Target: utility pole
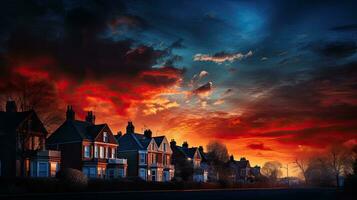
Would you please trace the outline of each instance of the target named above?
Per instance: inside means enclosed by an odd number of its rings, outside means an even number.
[[[286,175],[287,173],[286,178],[288,183],[288,187],[290,187],[289,174],[289,168],[287,163],[286,166],[287,167],[282,167],[280,168],[285,168],[286,170]]]

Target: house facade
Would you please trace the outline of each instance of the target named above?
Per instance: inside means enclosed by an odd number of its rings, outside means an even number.
[[[191,180],[197,182],[206,182],[208,173],[207,170],[207,166],[205,165],[201,165],[202,163],[203,157],[197,147],[189,147],[187,142],[183,142],[182,146],[178,146],[174,140],[173,139],[170,143],[171,148],[173,152],[172,161],[175,166],[175,176],[178,177],[182,178],[184,180]]]
[[[8,100],[6,104],[6,110],[0,112],[0,176],[15,177],[48,177],[55,176],[57,171],[60,169],[60,151],[46,150],[45,145],[46,137],[48,133],[34,110],[22,112],[18,112],[15,101]]]
[[[165,136],[152,137],[152,134],[151,130],[145,130],[143,134],[135,133],[135,128],[132,122],[128,122],[125,135],[116,135],[119,146],[117,153],[118,153],[118,157],[128,159],[128,176],[133,177],[139,177],[144,180],[149,181],[155,181],[160,182],[165,181],[169,181],[173,178],[174,174],[174,167],[171,163],[172,151],[168,142]]]
[[[77,120],[75,118],[75,113],[72,106],[67,106],[66,120],[47,140],[47,148],[61,151],[61,156],[62,160],[61,165],[62,168],[72,168],[80,170],[89,178],[113,178],[126,177],[127,173],[127,159],[117,159],[117,152],[118,144],[112,132],[107,124],[95,124],[95,115],[90,110],[86,117],[85,121]]]
[[[231,177],[233,182],[243,183],[250,182],[252,181],[254,177],[260,176],[260,168],[259,166],[251,167],[249,160],[248,160],[244,157],[240,158],[240,160],[234,160],[234,158],[235,157],[231,156],[229,161],[228,164],[231,170]]]

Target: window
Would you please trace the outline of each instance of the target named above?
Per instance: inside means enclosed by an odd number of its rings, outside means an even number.
[[[37,163],[33,161],[32,161],[30,165],[30,176],[33,177],[37,176]]]
[[[156,181],[156,170],[152,170],[151,173],[152,181]]]
[[[108,140],[108,136],[107,132],[103,132],[103,142],[106,142],[107,144]]]
[[[151,154],[151,159],[152,163],[156,163],[155,156],[154,154]]]
[[[57,176],[56,175],[57,171],[58,173],[59,168],[59,164],[56,162],[50,162],[50,171],[51,177]]]
[[[125,176],[124,169],[123,168],[119,168],[118,171],[119,177],[124,177]]]
[[[97,177],[96,167],[95,169],[95,167],[91,167],[90,169],[89,167],[89,177]]]
[[[164,143],[163,146],[163,151],[166,152],[166,143]]]
[[[104,168],[98,168],[98,176],[102,178],[104,178],[106,174],[106,169]]]
[[[104,147],[102,146],[100,146],[99,154],[100,156],[98,157],[103,158],[104,158]]]
[[[38,171],[38,176],[41,177],[48,177],[48,167],[49,169],[48,164],[47,162],[39,162],[38,165],[39,166]]]
[[[89,177],[89,168],[85,167],[83,167],[83,171],[82,169],[84,175],[88,177]]]
[[[105,156],[108,160],[109,156],[109,148],[107,147],[105,147]]]
[[[115,158],[115,154],[116,150],[117,149],[113,148],[111,150],[111,158],[115,159],[113,158]]]
[[[106,170],[108,171],[108,177],[110,178],[114,178],[114,169],[110,169]]]
[[[84,146],[84,157],[86,158],[90,158],[90,146]]]
[[[152,150],[156,149],[155,148],[155,144],[153,142],[152,144]]]
[[[146,164],[146,154],[144,153],[139,153],[140,164]]]
[[[167,159],[166,161],[167,158],[165,154],[163,157],[163,164],[166,165],[167,163]]]
[[[140,168],[139,173],[140,178],[143,178],[141,179],[146,180],[146,169]]]
[[[98,147],[96,144],[94,147],[94,157],[97,158],[98,158]]]

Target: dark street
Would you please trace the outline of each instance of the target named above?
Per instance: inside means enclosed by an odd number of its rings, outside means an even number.
[[[255,199],[274,200],[286,199],[293,200],[297,199],[302,200],[312,199],[315,200],[324,200],[347,199],[351,199],[353,198],[344,196],[339,192],[333,189],[244,189],[242,190],[196,190],[174,191],[141,191],[119,192],[88,193],[77,193],[55,194],[35,194],[23,195],[5,196],[1,195],[0,199],[14,199],[18,200],[23,199],[49,199],[53,200],[60,199],[83,199],[87,200],[92,199],[101,199],[105,200],[114,199],[126,199],[130,200],[139,199],[152,199],[159,200],[163,199],[178,200],[196,199],[197,200],[202,199],[213,200],[220,199],[224,200],[237,199],[251,200]]]

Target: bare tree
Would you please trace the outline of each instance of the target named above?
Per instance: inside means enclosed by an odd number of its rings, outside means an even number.
[[[276,161],[269,161],[264,164],[261,170],[262,174],[268,178],[272,182],[276,182],[278,178],[282,176],[282,170],[281,172],[282,164],[280,162]]]
[[[351,155],[349,151],[340,147],[332,147],[327,158],[327,162],[333,173],[335,177],[336,185],[338,188],[340,185],[340,176],[343,175],[344,171],[346,173],[348,173],[348,171],[352,171],[352,159]]]
[[[43,80],[30,80],[18,78],[14,78],[14,81],[6,83],[0,90],[1,94],[0,99],[4,106],[9,97],[16,102],[19,111],[28,111],[34,109],[39,116],[42,122],[46,128],[50,131],[56,127],[63,119],[62,115],[62,111],[59,112],[58,108],[59,101],[57,92],[55,86],[47,81]]]
[[[212,168],[216,175],[216,179],[219,180],[223,180],[227,178],[226,175],[230,174],[229,173],[225,165],[229,159],[229,156],[227,148],[225,144],[215,141],[211,141],[207,146],[207,156],[210,164]]]
[[[307,170],[309,165],[308,160],[304,159],[300,159],[296,158],[294,162],[295,163],[297,167],[300,171],[304,178],[305,184],[308,184],[308,177],[307,177],[308,175]]]

